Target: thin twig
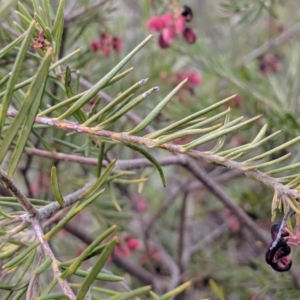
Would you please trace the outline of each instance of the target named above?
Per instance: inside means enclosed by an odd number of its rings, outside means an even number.
[[[267,41],[262,45],[239,60],[237,63],[238,66],[241,67],[247,64],[253,60],[259,57],[271,49],[277,46],[290,39],[293,35],[297,34],[300,30],[300,22],[295,24],[288,29],[283,32],[277,37],[272,40]]]
[[[40,225],[39,221],[33,219],[32,224],[33,228],[40,243],[43,249],[45,255],[52,259],[52,267],[54,274],[55,277],[58,281],[64,293],[64,294],[68,296],[70,300],[76,300],[76,297],[73,292],[69,284],[65,279],[61,278],[61,273],[55,257],[48,243],[44,238],[44,235]]]
[[[62,152],[52,152],[44,150],[33,148],[25,148],[25,152],[29,155],[32,155],[52,159],[63,161],[77,162],[77,163],[90,165],[95,167],[98,163],[98,159],[94,158],[86,157],[78,155],[61,153]],[[137,159],[118,160],[116,164],[116,169],[126,170],[141,169],[147,167],[153,167],[153,165],[148,159],[142,158],[135,158]],[[170,165],[179,164],[180,160],[176,155],[166,157],[162,157],[156,158],[160,165],[165,166]],[[104,167],[108,166],[109,162],[103,160],[103,165]]]
[[[26,295],[26,300],[37,299],[39,299],[38,298],[40,294],[40,290],[39,275],[33,272],[32,272],[31,276],[27,290]],[[37,249],[35,256],[34,269],[40,266],[42,259],[44,256],[41,248],[40,245]]]
[[[185,191],[185,192],[182,199],[181,209],[180,210],[179,225],[178,236],[179,234],[178,249],[178,263],[179,269],[181,273],[184,271],[182,260],[182,256],[184,251],[185,246],[186,232],[186,212],[188,197],[189,192],[187,191]]]
[[[31,224],[28,222],[24,222],[14,228],[8,231],[6,235],[2,236],[0,239],[0,244],[7,242],[11,237],[28,227]]]
[[[38,221],[46,220],[57,212],[61,210],[62,208],[58,202],[54,202],[47,205],[46,205],[38,210],[39,214],[38,213],[38,218],[34,218],[40,220]],[[89,189],[94,183],[94,181],[88,183],[82,188],[64,197],[64,207],[67,207],[73,205],[85,191]],[[30,214],[26,214],[21,216],[23,220],[31,222],[33,218]]]
[[[37,213],[38,215],[38,210],[34,207],[27,197],[19,190],[12,180],[8,178],[7,174],[1,169],[0,170],[0,179],[4,184],[9,191],[14,195],[20,204],[29,215],[35,216]]]

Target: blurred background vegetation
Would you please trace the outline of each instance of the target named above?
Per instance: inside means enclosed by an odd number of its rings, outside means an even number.
[[[190,6],[194,16],[189,26],[195,32],[197,41],[189,45],[180,34],[167,49],[162,49],[157,42],[158,34],[129,62],[135,68],[128,76],[103,90],[105,97],[114,97],[143,78],[149,78],[141,92],[158,85],[161,90],[131,112],[142,119],[186,76],[191,76],[188,82],[151,124],[156,130],[234,94],[238,95],[229,103],[233,118],[243,115],[247,119],[263,113],[262,118],[247,128],[227,136],[224,147],[228,149],[250,142],[265,123],[269,123],[268,134],[282,129],[281,136],[254,150],[254,154],[262,153],[299,135],[300,53],[299,35],[300,27],[299,2],[274,0],[209,1],[205,0],[175,1],[138,0],[118,1],[90,1],[66,0],[64,29],[59,57],[63,57],[78,48],[83,50],[67,62],[71,70],[79,70],[81,77],[92,83],[96,82],[109,71],[128,53],[149,34],[148,21],[153,17],[162,15],[184,5]],[[175,287],[173,279],[179,276],[178,284],[191,280],[191,287],[175,299],[232,299],[299,299],[299,284],[290,273],[277,273],[265,263],[265,246],[208,190],[185,169],[177,164],[163,166],[166,179],[166,188],[162,184],[155,168],[139,168],[126,175],[125,179],[148,178],[148,182],[135,184],[119,180],[109,184],[103,196],[79,214],[49,243],[59,259],[66,261],[79,255],[94,238],[113,224],[117,224],[120,242],[114,250],[114,256],[105,266],[116,275],[125,276],[125,282],[131,289],[150,283],[140,273],[141,268],[153,277],[152,285],[159,281],[155,291],[159,294]],[[72,193],[97,175],[97,163],[91,165],[41,157],[28,153],[23,155],[13,181],[31,198],[53,200],[49,179],[51,166],[57,167],[62,195]],[[271,224],[270,209],[273,194],[262,183],[254,181],[237,172],[199,160],[194,163],[217,183],[227,195],[245,211],[268,238]],[[37,125],[28,142],[28,147],[98,158],[99,146],[94,138]],[[20,23],[18,14],[11,8],[0,30],[0,47],[3,48],[20,34],[15,22]],[[141,155],[128,148],[105,143],[105,159],[109,161],[116,157],[121,160],[138,159]],[[102,50],[94,51],[91,43],[98,40],[103,32],[120,40],[121,48],[106,55]],[[47,84],[50,94],[44,96],[43,109],[64,97],[63,92],[54,81]],[[19,77],[20,82],[32,76],[39,62],[28,54]],[[11,70],[18,49],[14,49],[0,60],[0,79]],[[135,127],[131,119],[123,117],[107,129],[116,132],[125,132]],[[298,162],[300,154],[296,145],[283,150],[281,155],[291,151],[293,157],[281,166]],[[159,161],[170,155],[165,150],[149,150]],[[297,275],[299,250],[293,249],[293,267]],[[77,84],[73,76],[72,89],[81,92],[89,87]],[[196,149],[208,152],[216,143],[210,142]],[[23,4],[33,16],[32,1],[22,0]],[[182,255],[186,247],[194,249],[187,258]],[[209,116],[225,111],[228,106],[221,106]],[[52,10],[56,11],[59,1],[49,1]],[[94,264],[92,259],[84,263],[86,271]],[[186,139],[177,139],[176,144],[188,143]],[[121,212],[116,209],[115,200],[122,207]],[[86,112],[93,106],[86,104]],[[94,4],[94,9],[86,9]],[[54,112],[53,117],[60,115]]]

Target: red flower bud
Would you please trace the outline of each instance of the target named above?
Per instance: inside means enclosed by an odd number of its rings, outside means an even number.
[[[188,28],[188,27],[184,29],[183,34],[184,39],[188,42],[187,43],[191,44],[195,43],[196,39],[196,35],[194,31],[190,28]]]

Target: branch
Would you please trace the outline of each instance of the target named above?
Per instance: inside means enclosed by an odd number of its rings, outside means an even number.
[[[25,148],[25,152],[29,155],[32,155],[52,159],[63,161],[69,161],[95,166],[99,163],[97,158],[91,158],[78,155],[68,154],[63,153],[59,152],[52,152],[35,148]],[[146,167],[153,167],[153,165],[148,159],[142,158],[135,158],[137,159],[118,160],[116,164],[116,169],[129,170],[138,169],[142,169]],[[167,157],[156,158],[160,165],[164,166],[178,164],[180,163],[180,158],[175,155]],[[104,167],[108,166],[109,162],[103,160],[103,165]]]
[[[21,216],[22,220],[32,222],[32,219],[37,219],[40,221],[47,219],[62,209],[61,205],[57,202],[53,202],[53,203],[48,204],[38,209],[38,213],[37,218],[32,218],[32,216],[28,214],[25,214]],[[82,188],[64,197],[64,200],[65,204],[63,208],[73,205],[85,191],[87,191],[94,183],[94,181],[88,183]]]
[[[166,143],[157,147],[173,153],[184,153],[188,156],[198,159],[202,159],[210,163],[221,165],[230,169],[234,169],[239,170],[249,177],[261,182],[271,189],[279,191],[283,195],[287,196],[289,198],[300,198],[300,192],[295,189],[288,188],[281,183],[276,179],[256,169],[247,170],[243,164],[238,162],[221,157],[210,152],[204,152],[196,150],[191,150],[185,151],[183,146]],[[155,142],[148,138],[135,136],[124,133],[118,133],[106,130],[99,130],[96,128],[91,128],[68,121],[57,121],[59,120],[43,117],[36,117],[35,123],[47,125],[51,127],[58,128],[62,130],[88,134],[106,138],[117,142],[121,142],[146,146],[146,147],[151,148],[154,146]],[[17,111],[13,110],[9,110],[7,114],[10,117],[16,117]],[[182,159],[184,159],[184,155],[181,155]]]
[[[59,283],[64,293],[64,294],[68,296],[70,300],[76,300],[76,297],[73,292],[68,282],[62,278],[61,277],[61,273],[55,257],[48,243],[44,238],[44,235],[38,220],[33,220],[32,223],[33,228],[40,243],[46,256],[48,256],[52,261],[52,267],[54,274],[55,277]]]
[[[38,215],[38,210],[33,206],[29,200],[17,187],[13,182],[12,180],[8,178],[6,173],[1,169],[0,170],[0,180],[4,183],[6,187],[15,197],[26,212],[32,216],[35,216],[37,213]]]

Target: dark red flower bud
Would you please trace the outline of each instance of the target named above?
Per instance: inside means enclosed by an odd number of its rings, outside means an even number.
[[[184,5],[183,8],[181,15],[184,17],[186,22],[190,22],[191,21],[193,17],[193,13],[190,7],[186,5]]]
[[[196,39],[196,35],[194,31],[190,28],[188,28],[188,27],[184,29],[183,34],[184,39],[188,42],[187,43],[191,44],[195,43]]]
[[[158,39],[158,43],[161,48],[164,49],[169,47],[169,44],[165,42],[167,41],[164,40],[163,34],[160,34],[159,38]]]
[[[122,43],[120,39],[116,37],[114,37],[112,41],[112,45],[113,49],[117,52],[120,52],[122,48]]]
[[[98,51],[101,47],[101,45],[99,41],[97,39],[96,41],[92,41],[89,46],[90,50],[93,52],[94,52]]]

